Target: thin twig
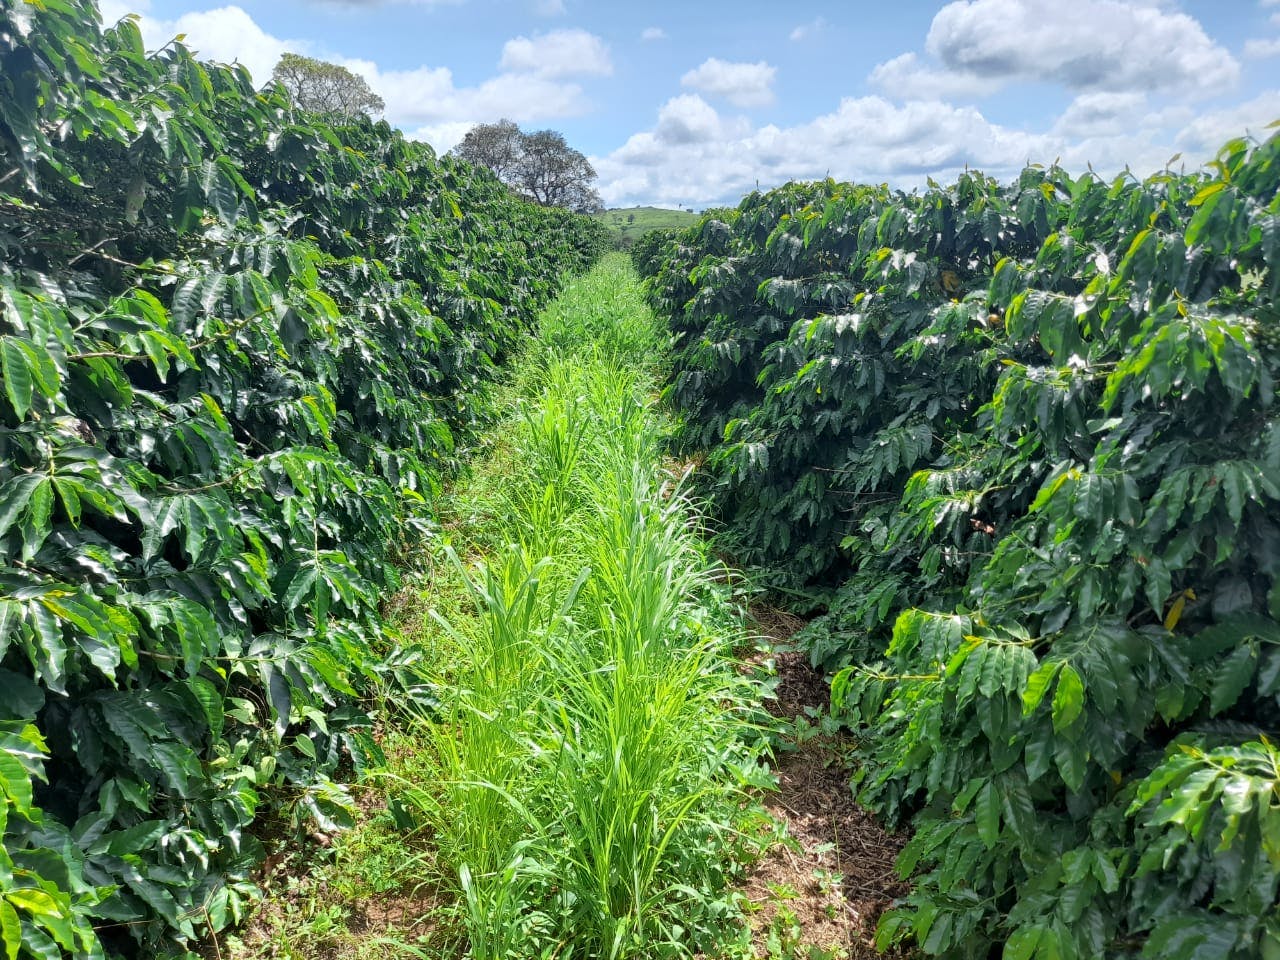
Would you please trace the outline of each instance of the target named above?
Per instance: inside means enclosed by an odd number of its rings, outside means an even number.
[[[203,492],[225,486],[230,484],[256,469],[261,464],[261,460],[255,460],[247,466],[224,479],[195,487],[184,487],[175,485],[161,484],[159,489],[176,494],[186,494]]]
[[[222,956],[218,939],[217,931],[212,922],[211,916],[206,906],[202,906],[204,917],[213,945],[217,960],[222,960]]]
[[[82,251],[67,265],[69,266],[85,256],[91,256],[117,265],[126,267],[143,272],[150,272],[171,275],[173,271],[155,264],[138,264],[100,251],[96,248],[103,244],[99,244]],[[102,243],[111,242],[112,237]]]
[[[273,303],[256,314],[228,323],[224,331],[185,344],[189,352],[193,354],[199,350],[230,338],[246,327],[271,313],[277,308]],[[148,354],[131,354],[114,351],[91,351],[66,355],[67,361],[80,361],[99,358],[116,359],[127,362],[136,361],[145,361],[151,359]]]
[[[102,247],[119,239],[118,237],[107,237],[90,247],[83,250],[70,260],[67,264],[68,268],[72,266],[85,257],[96,254]]]

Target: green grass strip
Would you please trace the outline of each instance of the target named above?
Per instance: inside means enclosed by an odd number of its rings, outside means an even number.
[[[471,957],[481,960],[514,957],[679,957],[722,952],[737,932],[738,907],[730,891],[747,784],[759,776],[748,716],[758,697],[731,660],[742,627],[697,530],[695,512],[661,458],[664,423],[654,405],[657,373],[666,356],[667,334],[645,305],[628,261],[615,255],[572,283],[543,317],[540,335],[517,364],[502,403],[506,412],[471,480],[454,493],[447,569],[423,598],[436,609],[419,639],[433,646],[431,681],[439,691],[440,709],[410,734],[420,746],[405,768],[415,802],[430,831],[440,873],[455,889]]]

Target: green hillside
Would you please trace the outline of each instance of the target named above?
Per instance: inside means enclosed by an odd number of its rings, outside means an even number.
[[[598,220],[603,223],[626,244],[632,243],[646,233],[654,229],[681,228],[691,225],[699,215],[688,211],[647,206],[627,208],[611,209],[595,215]]]

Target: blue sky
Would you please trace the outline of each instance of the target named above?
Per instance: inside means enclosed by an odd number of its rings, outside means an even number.
[[[910,187],[953,176],[967,165],[1007,178],[1028,161],[1060,161],[1075,170],[1151,172],[1178,152],[1187,166],[1200,164],[1226,139],[1249,131],[1260,137],[1280,114],[1280,0],[990,0],[792,3],[707,0],[606,3],[587,0],[208,0],[101,0],[106,21],[137,12],[148,44],[157,47],[180,32],[204,57],[245,63],[261,81],[286,49],[343,63],[364,76],[387,103],[386,118],[411,135],[448,150],[475,123],[510,117],[526,129],[555,128],[594,160],[606,204],[703,207],[735,200],[753,187],[827,175]]]

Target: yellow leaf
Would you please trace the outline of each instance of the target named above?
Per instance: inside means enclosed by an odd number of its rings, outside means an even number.
[[[1169,631],[1173,631],[1180,619],[1187,603],[1188,599],[1194,599],[1194,593],[1190,590],[1184,590],[1174,601],[1165,617],[1164,624],[1165,629]]]
[[[1190,206],[1196,207],[1200,206],[1213,196],[1227,187],[1226,181],[1215,181],[1201,188],[1189,202]]]

